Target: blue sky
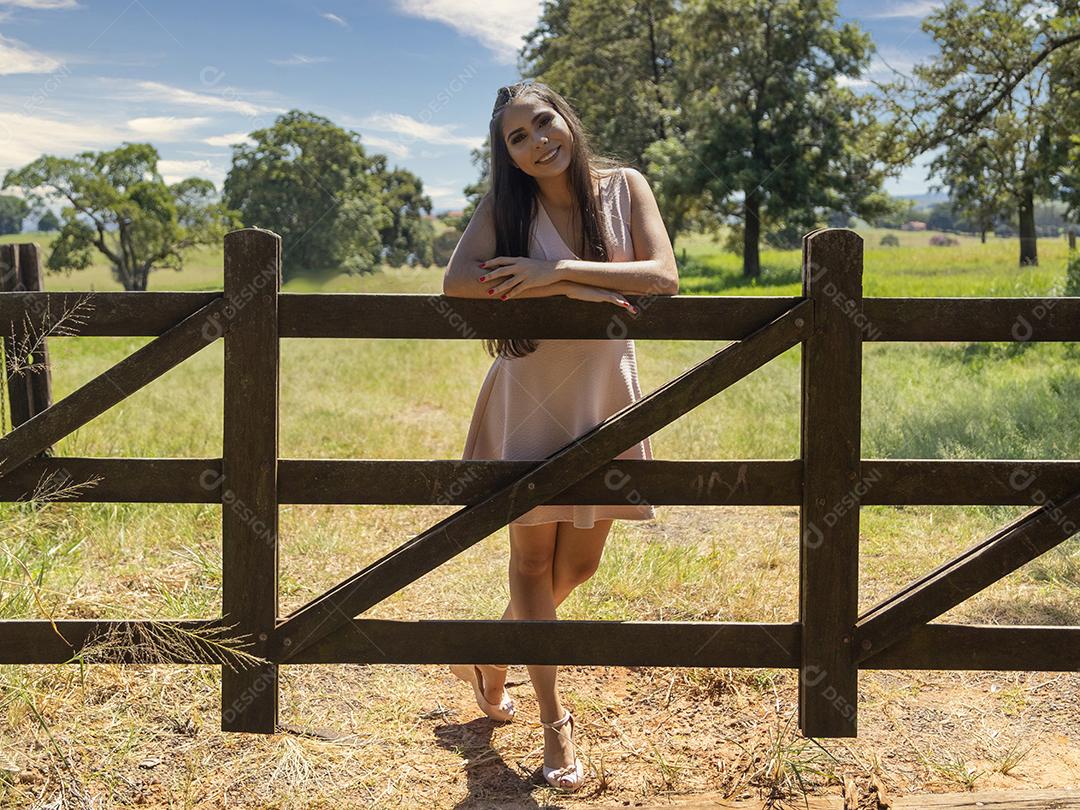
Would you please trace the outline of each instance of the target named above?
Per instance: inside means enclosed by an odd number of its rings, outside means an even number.
[[[193,175],[210,178],[220,187],[231,161],[229,145],[293,107],[313,112],[360,133],[367,150],[387,154],[389,163],[417,173],[438,212],[463,206],[462,188],[477,178],[469,150],[483,142],[496,88],[516,80],[515,57],[522,35],[534,26],[541,4],[535,0],[389,0],[385,2],[281,0],[259,2],[118,0],[0,0],[0,172],[23,165],[42,154],[71,155],[81,150],[114,148],[124,141],[149,141],[159,149],[162,173],[169,182]],[[887,65],[904,72],[933,50],[919,23],[938,3],[919,0],[840,0],[840,14],[870,31],[881,53],[871,70],[886,79]],[[925,170],[915,166],[887,187],[894,194],[914,194],[926,191]]]

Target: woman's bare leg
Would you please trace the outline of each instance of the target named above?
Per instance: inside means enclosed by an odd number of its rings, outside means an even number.
[[[604,547],[613,519],[596,520],[593,528],[587,529],[574,528],[572,522],[560,521],[555,524],[539,524],[546,527],[557,525],[556,538],[552,564],[552,593],[555,607],[561,604],[574,588],[588,580],[595,572],[600,562]],[[477,665],[482,671],[485,699],[496,704],[500,701],[506,675],[505,670],[487,665]],[[513,608],[513,597],[506,607],[501,619],[515,619]],[[510,530],[539,528],[537,527],[512,525]]]

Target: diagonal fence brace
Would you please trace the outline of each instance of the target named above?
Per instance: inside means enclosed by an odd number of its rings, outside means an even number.
[[[218,322],[225,308],[225,299],[216,298],[78,389],[16,427],[0,439],[0,477],[10,472],[177,365],[222,335],[222,328]]]
[[[283,662],[361,613],[509,523],[537,505],[545,503],[619,454],[805,339],[813,327],[813,301],[803,299],[786,312],[598,424],[518,478],[484,500],[459,510],[289,615],[279,626],[269,644],[272,660]]]
[[[1080,526],[1080,490],[1058,504],[1049,501],[1030,510],[996,532],[870,609],[858,618],[854,633],[856,661],[861,662],[904,638],[917,628],[929,622],[1072,536]]]

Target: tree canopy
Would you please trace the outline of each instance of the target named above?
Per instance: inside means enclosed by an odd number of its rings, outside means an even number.
[[[62,224],[47,261],[47,268],[69,272],[90,267],[96,250],[109,261],[113,276],[127,291],[146,291],[151,270],[167,268],[178,270],[183,268],[183,251],[193,246],[219,243],[227,231],[239,224],[235,213],[221,204],[212,181],[199,178],[189,178],[167,185],[158,171],[158,152],[150,144],[126,142],[116,150],[96,152],[88,151],[69,159],[45,155],[19,169],[6,172],[2,188],[19,187],[32,197],[35,212],[44,211],[46,201],[62,202]]]
[[[232,166],[224,183],[225,202],[240,211],[244,225],[271,229],[282,237],[284,279],[335,272],[358,273],[372,272],[383,263],[431,262],[432,226],[421,214],[431,212],[432,201],[423,194],[420,179],[403,169],[388,172],[384,155],[367,156],[358,133],[342,129],[324,117],[295,109],[280,116],[272,126],[249,133],[254,143],[233,146]]]

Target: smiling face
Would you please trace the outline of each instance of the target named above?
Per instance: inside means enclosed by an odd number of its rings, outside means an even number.
[[[573,140],[573,136],[564,118],[547,103],[534,98],[511,102],[502,111],[501,125],[504,142],[511,159],[516,166],[527,174],[535,176],[555,176],[566,170],[570,163]],[[549,153],[557,149],[553,158]],[[546,162],[536,162],[546,157]]]

